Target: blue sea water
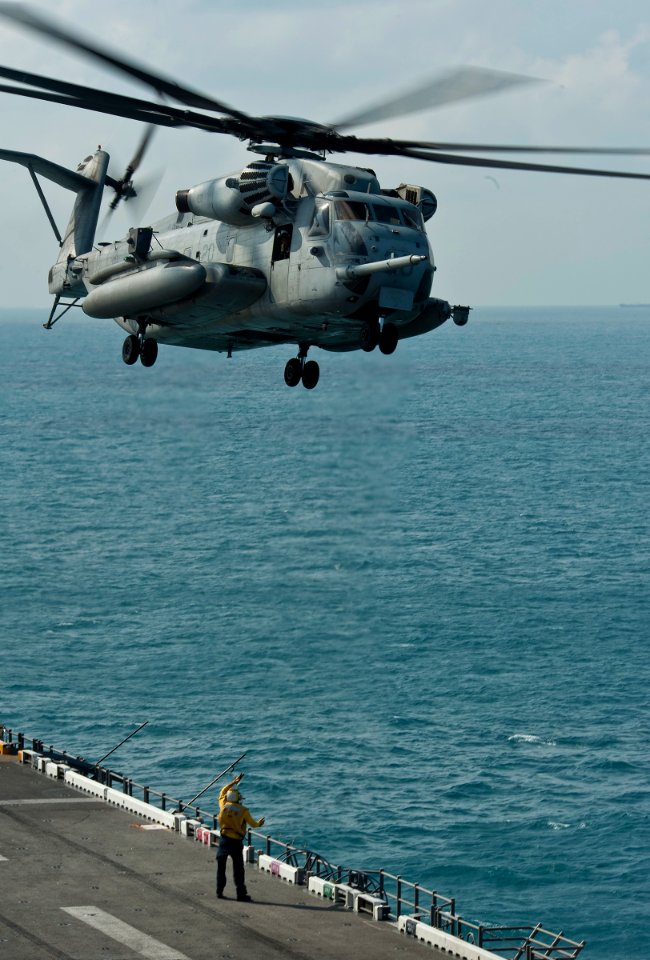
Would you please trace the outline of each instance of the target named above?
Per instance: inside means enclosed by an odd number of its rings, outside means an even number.
[[[98,758],[143,720],[150,724],[114,757],[114,768],[186,800],[245,749],[246,800],[274,836],[302,843],[349,867],[389,870],[456,898],[463,917],[488,923],[538,921],[587,942],[587,960],[639,960],[646,956],[650,893],[650,820],[648,678],[650,538],[650,310],[613,308],[477,309],[464,330],[448,324],[431,335],[402,343],[394,356],[319,354],[322,381],[314,392],[286,389],[281,375],[290,347],[225,357],[164,347],[154,369],[126,368],[118,357],[123,334],[109,322],[65,318],[47,334],[36,311],[0,312],[2,507],[0,537],[2,566],[0,722],[72,752]]]

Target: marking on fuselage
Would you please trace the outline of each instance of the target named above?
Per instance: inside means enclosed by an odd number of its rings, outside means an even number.
[[[0,856],[0,862],[7,862],[8,860],[8,858],[1,855]]]
[[[186,955],[172,948],[112,915],[94,906],[65,907],[61,908],[64,912],[94,928],[149,960],[190,960]]]

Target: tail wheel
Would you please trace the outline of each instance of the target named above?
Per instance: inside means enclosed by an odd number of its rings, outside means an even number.
[[[138,337],[134,335],[128,335],[124,341],[122,347],[122,358],[125,364],[132,365],[136,363],[140,355],[140,346]]]
[[[292,387],[296,387],[302,378],[302,365],[300,359],[294,357],[287,362],[284,373],[284,379],[287,386]]]
[[[388,355],[393,353],[397,346],[399,337],[397,327],[392,323],[386,323],[384,325],[379,338],[379,348],[382,353]]]
[[[302,373],[302,380],[303,386],[307,389],[314,389],[318,382],[320,372],[318,362],[311,360],[305,363]]]
[[[156,340],[152,338],[146,338],[142,343],[140,354],[140,359],[143,366],[148,367],[153,366],[156,361],[158,353],[158,344]]]

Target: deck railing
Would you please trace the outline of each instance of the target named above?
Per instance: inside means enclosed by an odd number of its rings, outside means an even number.
[[[278,860],[303,869],[305,877],[316,876],[334,883],[341,883],[383,899],[388,905],[390,920],[396,921],[398,917],[408,917],[413,924],[418,921],[510,960],[576,960],[586,943],[571,940],[562,934],[546,930],[541,924],[500,926],[480,924],[468,920],[457,913],[456,900],[382,870],[371,871],[355,869],[337,864],[313,851],[297,847],[256,830],[248,830],[248,842],[258,853],[263,852]],[[217,817],[199,806],[186,804],[181,800],[137,782],[122,774],[77,756],[45,746],[41,740],[28,738],[0,724],[0,742],[15,746],[16,750],[29,749],[62,763],[109,787],[120,786],[123,792],[167,811],[182,812],[200,820],[214,830],[218,829]]]

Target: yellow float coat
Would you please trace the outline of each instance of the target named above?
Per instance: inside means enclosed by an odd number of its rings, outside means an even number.
[[[263,821],[254,819],[247,807],[239,802],[227,801],[228,791],[236,789],[236,782],[232,781],[221,789],[219,797],[219,812],[218,821],[221,835],[234,839],[243,839],[246,832],[246,825],[255,828],[259,827]]]

